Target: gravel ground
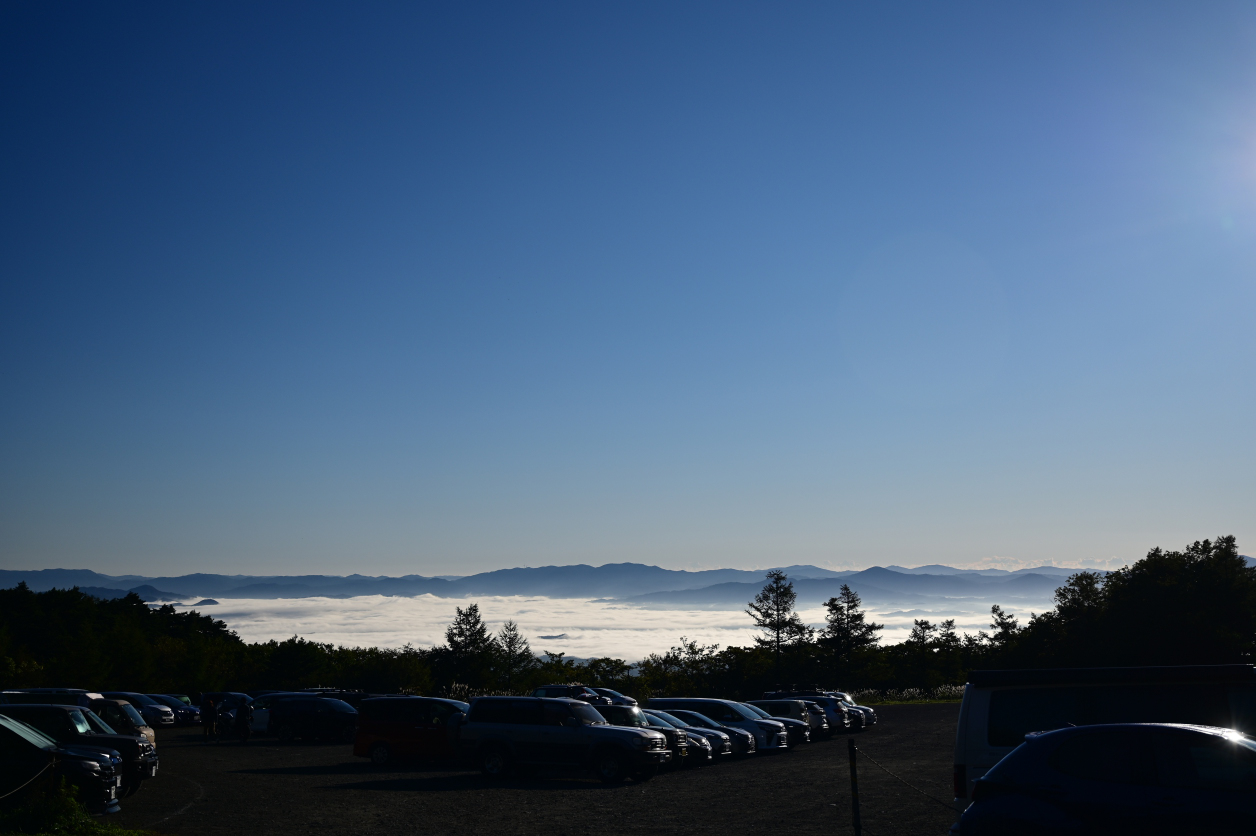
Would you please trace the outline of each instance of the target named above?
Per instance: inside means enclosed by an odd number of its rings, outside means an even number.
[[[193,731],[160,731],[161,772],[135,796],[123,801],[123,812],[110,819],[124,826],[189,836],[250,833],[263,834],[524,834],[703,833],[788,832],[792,834],[852,833],[847,746],[843,734],[787,753],[758,756],[705,768],[667,772],[646,783],[608,787],[574,772],[529,776],[491,785],[476,773],[431,766],[380,769],[352,756],[348,745],[278,744],[268,738],[256,738],[245,747],[237,743],[204,744]],[[864,833],[872,836],[944,834],[956,817],[950,810],[884,773],[869,757],[939,800],[949,801],[953,741],[959,704],[881,706],[879,725],[852,735],[862,752],[859,775]]]

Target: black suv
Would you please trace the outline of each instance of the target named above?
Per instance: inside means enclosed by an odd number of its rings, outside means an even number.
[[[91,711],[70,705],[10,705],[0,707],[0,713],[34,727],[61,745],[72,745],[108,754],[115,750],[121,757],[121,797],[129,797],[139,790],[141,782],[156,775],[159,762],[155,748],[144,737],[116,734]]]
[[[49,769],[55,778],[62,778],[78,789],[80,801],[94,814],[118,812],[120,808],[117,799],[121,758],[116,752],[102,753],[93,749],[75,746],[61,746],[34,727],[0,714],[0,784],[7,793],[21,787]]]
[[[474,700],[459,733],[459,756],[478,763],[485,777],[501,778],[519,765],[542,765],[590,770],[606,783],[618,783],[628,776],[642,782],[654,776],[660,766],[670,760],[666,737],[654,729],[613,727],[591,706],[579,700],[517,697],[482,697]]]
[[[562,698],[579,700],[595,706],[611,705],[613,701],[610,697],[601,695],[592,689],[582,685],[547,685],[536,688],[531,695],[537,698]]]
[[[299,737],[306,740],[318,740],[333,742],[354,743],[358,717],[358,711],[342,700],[315,696],[300,696],[277,700],[270,705],[268,731],[278,737],[281,742],[290,742]]]

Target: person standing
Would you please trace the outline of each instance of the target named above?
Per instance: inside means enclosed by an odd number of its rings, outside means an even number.
[[[210,696],[206,696],[203,701],[201,707],[201,717],[204,735],[204,739],[207,743],[211,737],[217,739],[217,717],[218,707],[214,699]]]
[[[251,704],[246,701],[243,701],[237,706],[235,716],[235,727],[236,733],[243,745],[247,743],[251,733],[251,725],[253,718],[253,709]]]

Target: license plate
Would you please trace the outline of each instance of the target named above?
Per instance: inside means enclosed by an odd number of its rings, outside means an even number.
[[[151,768],[150,777],[156,775],[158,771],[158,765],[153,765]]]

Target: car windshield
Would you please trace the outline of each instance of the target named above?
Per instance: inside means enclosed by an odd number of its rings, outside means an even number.
[[[171,697],[163,695],[146,695],[158,704],[173,708],[181,708],[185,707],[183,703]]]
[[[759,719],[760,715],[751,710],[751,707],[740,703],[726,703],[730,707],[744,719],[753,720]]]
[[[762,709],[757,706],[746,704],[744,707],[751,711],[756,718],[762,718],[773,719],[772,716]]]
[[[718,728],[720,725],[704,715],[695,712],[685,711],[676,711],[675,715],[690,722],[690,725],[713,729]]]
[[[92,729],[81,711],[76,710],[69,712],[69,718],[71,724],[79,734],[86,734],[91,733]]]
[[[667,712],[660,711],[656,711],[655,716],[659,717],[674,726],[678,727],[682,727],[690,724],[678,717]]]
[[[601,695],[616,698],[622,698],[623,696],[621,693],[611,689],[606,688],[596,689]]]
[[[569,706],[572,714],[579,719],[583,725],[607,725],[607,720],[594,708],[586,704],[574,704]]]
[[[122,698],[136,704],[152,706],[159,704],[154,699],[142,694],[129,694]]]
[[[619,726],[648,727],[649,724],[642,712],[637,707],[623,706],[601,706],[596,710],[611,723]]]
[[[147,724],[142,717],[134,707],[128,703],[123,703],[118,706],[132,723],[138,726],[143,726]]]
[[[43,750],[48,750],[56,748],[56,744],[54,740],[28,724],[13,719],[4,715],[0,715],[0,725],[16,734],[28,742]]]
[[[645,718],[650,725],[656,728],[662,728],[667,729],[674,728],[672,724],[653,714],[645,714]]]
[[[106,734],[116,734],[115,730],[98,717],[93,711],[88,710],[81,713],[94,732]]]

